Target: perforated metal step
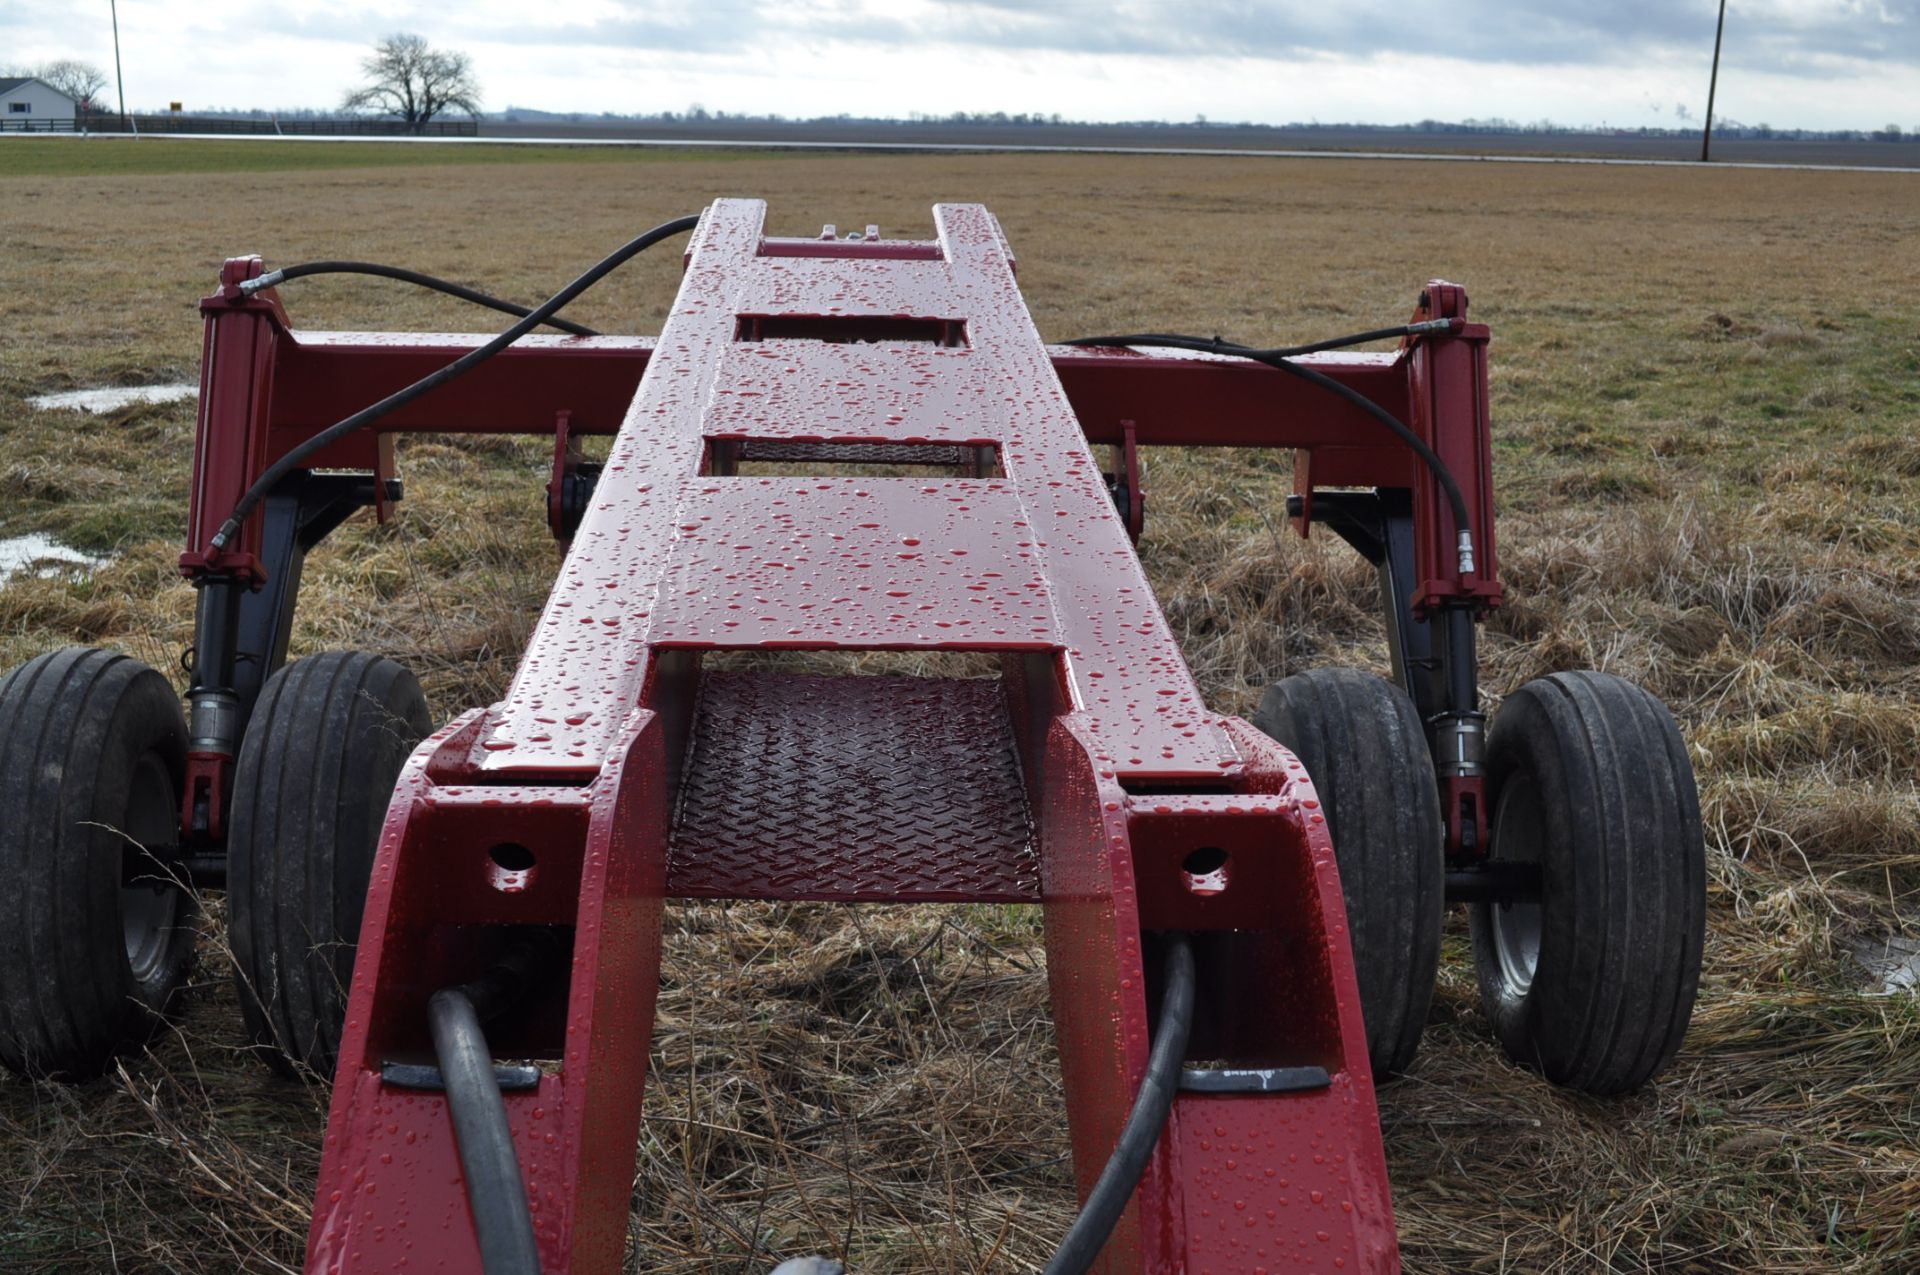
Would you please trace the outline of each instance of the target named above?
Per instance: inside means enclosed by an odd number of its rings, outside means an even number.
[[[1038,863],[1019,762],[1000,685],[994,680],[712,672],[703,680],[669,848],[668,894],[702,898],[923,901],[1034,901],[1039,893]]]

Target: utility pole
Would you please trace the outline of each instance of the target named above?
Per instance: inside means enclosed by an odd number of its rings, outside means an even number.
[[[124,82],[121,70],[121,61],[117,22],[117,0],[110,0],[115,54],[116,80],[119,104],[119,111],[122,121],[122,128],[127,129],[127,115],[124,97]]]
[[[1713,120],[1714,100],[1717,87],[1717,76],[1726,7],[1726,0],[1720,0],[1719,13],[1710,79],[1710,87],[1703,133],[1700,162],[1709,162],[1709,152]]]

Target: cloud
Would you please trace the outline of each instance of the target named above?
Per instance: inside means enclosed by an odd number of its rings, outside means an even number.
[[[520,7],[471,14],[465,24],[476,38],[701,53],[799,41],[885,48],[957,47],[1165,58],[1228,57],[1288,62],[1328,58],[1370,60],[1389,54],[1511,65],[1630,65],[1673,58],[1705,61],[1713,38],[1717,0],[1627,0],[1601,5],[1578,5],[1559,0],[1456,0],[1452,3],[1346,0],[1340,3],[1254,3],[1247,0],[1031,0],[898,0],[884,4],[845,0],[784,3],[720,0],[668,17],[656,5],[623,3],[600,6],[600,16],[551,24],[528,23]],[[1841,73],[1854,61],[1898,61],[1920,65],[1920,0],[1844,0],[1840,4],[1790,0],[1750,0],[1729,12],[1727,65],[1821,76]]]
[[[1084,118],[1358,119],[1383,122],[1492,115],[1580,123],[1668,123],[1675,101],[1701,110],[1718,0],[1614,0],[1596,5],[1554,0],[979,0],[704,0],[684,5],[597,0],[528,6],[524,0],[314,0],[270,6],[244,0],[145,0],[120,12],[132,106],[179,97],[204,105],[329,105],[359,74],[359,59],[379,36],[405,30],[474,54],[489,100],[560,109],[646,111],[704,101],[711,107],[796,114],[1039,109]],[[1920,110],[1920,0],[1731,0],[1720,94],[1728,113],[1814,127],[1871,127]],[[28,62],[63,55],[111,61],[105,23],[75,6],[0,3],[0,43]]]

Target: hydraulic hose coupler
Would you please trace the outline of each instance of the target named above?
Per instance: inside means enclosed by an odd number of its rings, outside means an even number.
[[[1431,741],[1436,771],[1440,778],[1481,778],[1484,774],[1485,742],[1485,715],[1478,712],[1457,712],[1438,715],[1432,719]]]

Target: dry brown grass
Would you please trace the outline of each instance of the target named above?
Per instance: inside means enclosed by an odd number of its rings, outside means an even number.
[[[169,670],[189,631],[191,592],[170,571],[184,512],[190,411],[148,408],[88,421],[26,410],[25,394],[72,385],[190,377],[198,359],[197,298],[228,253],[391,259],[532,299],[635,230],[724,194],[765,194],[776,230],[807,233],[826,220],[924,232],[935,199],[982,199],[1006,223],[1039,326],[1050,337],[1141,326],[1277,340],[1321,335],[1403,314],[1427,276],[1462,279],[1493,328],[1503,570],[1512,598],[1486,630],[1490,698],[1553,668],[1601,666],[1644,682],[1675,707],[1700,768],[1711,859],[1711,935],[1695,1026],[1673,1072],[1640,1096],[1604,1103],[1560,1093],[1505,1061],[1487,1035],[1456,928],[1420,1062],[1381,1097],[1406,1259],[1410,1271],[1912,1271],[1920,1268],[1920,1013],[1912,996],[1863,996],[1852,939],[1920,929],[1920,351],[1920,199],[1907,176],[1089,158],[779,158],[272,173],[253,181],[199,177],[7,178],[0,163],[0,524],[48,530],[115,555],[96,575],[15,580],[0,591],[0,665],[70,641],[117,645]],[[1035,917],[1026,910],[675,907],[635,1200],[636,1270],[763,1270],[770,1252],[845,1248],[859,1272],[1030,1270],[1072,1208]],[[0,1080],[0,1268],[29,1272],[266,1269],[297,1262],[322,1110],[318,1097],[275,1081],[241,1055],[214,906],[197,992],[179,1029],[119,1077],[76,1091]],[[409,506],[394,526],[350,526],[311,562],[296,647],[369,646],[418,667],[443,714],[499,693],[554,567],[536,503],[544,446],[419,443],[406,450]],[[1214,706],[1244,714],[1271,679],[1321,662],[1386,663],[1370,574],[1339,544],[1284,531],[1285,457],[1151,456],[1147,570]],[[470,328],[480,316],[388,286],[310,281],[288,290],[296,319],[307,326]],[[648,330],[672,293],[675,263],[663,256],[618,275],[580,304],[577,318],[611,330]]]

